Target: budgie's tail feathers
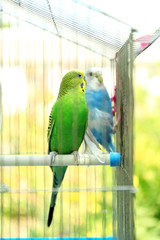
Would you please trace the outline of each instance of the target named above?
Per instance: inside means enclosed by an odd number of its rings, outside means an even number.
[[[57,169],[58,173],[55,171],[54,170],[53,186],[52,190],[51,201],[48,217],[48,221],[47,223],[48,227],[49,227],[52,221],[56,201],[59,187],[60,187],[64,177],[65,173],[67,169],[67,166],[63,166],[65,167],[60,167]]]
[[[99,151],[97,150],[101,150],[101,149],[97,141],[93,135],[89,127],[88,126],[84,137],[84,143],[82,152],[85,153],[89,153],[87,154],[91,153],[101,162],[103,161],[98,157]]]
[[[53,188],[52,190],[51,201],[48,217],[48,222],[47,223],[48,227],[49,227],[52,221],[54,209],[56,204],[55,205],[56,201],[56,197],[57,199],[58,190],[57,192],[53,192]]]
[[[53,208],[51,205],[50,208],[48,218],[47,226],[49,227],[50,226],[52,221],[53,215],[55,204],[54,204]]]
[[[112,141],[108,143],[107,147],[107,151],[110,153],[111,152],[115,152],[115,146],[112,140],[110,140]]]

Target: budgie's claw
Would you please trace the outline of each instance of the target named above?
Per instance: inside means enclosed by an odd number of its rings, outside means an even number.
[[[51,152],[50,153],[50,158],[49,165],[51,168],[51,170],[54,162],[55,162],[55,158],[57,154],[57,152],[55,151]]]
[[[74,151],[73,153],[75,160],[76,165],[79,165],[80,161],[80,156],[78,152],[79,151]]]

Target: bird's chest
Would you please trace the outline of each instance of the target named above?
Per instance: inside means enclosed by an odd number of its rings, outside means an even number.
[[[107,96],[107,92],[101,89],[97,91],[86,90],[86,93],[85,94],[87,103],[89,110],[91,110],[95,108],[97,108],[102,111],[105,111],[110,110],[111,106],[111,102],[109,98]]]
[[[76,96],[68,97],[64,98],[63,101],[60,102],[57,107],[57,116],[55,120],[55,124],[53,132],[53,141],[52,145],[54,149],[55,150],[56,150],[60,153],[70,153],[70,152],[78,150],[79,147],[83,138],[84,133],[86,125],[88,114],[87,105],[84,97],[78,96],[74,95]]]

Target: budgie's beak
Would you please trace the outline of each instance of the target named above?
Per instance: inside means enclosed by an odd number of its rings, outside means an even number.
[[[96,78],[97,77],[99,82],[102,83],[103,83],[103,78],[101,72],[97,72],[96,74]]]

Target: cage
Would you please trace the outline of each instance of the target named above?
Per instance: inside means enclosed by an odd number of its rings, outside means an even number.
[[[1,14],[0,19],[0,45],[1,99],[1,136],[0,140],[1,152],[1,168],[0,173],[1,179],[0,200],[0,227],[1,239],[25,238],[30,239],[52,237],[56,239],[104,239],[131,240],[135,239],[134,222],[134,195],[136,190],[133,185],[133,107],[134,103],[133,90],[133,61],[137,53],[133,43],[134,29],[129,25],[87,4],[83,1],[70,0],[62,1],[44,1],[40,0],[36,1],[27,0],[13,1],[5,0],[0,3]],[[117,108],[116,117],[121,116],[115,139],[116,149],[122,156],[120,167],[98,166],[69,166],[63,184],[59,191],[54,218],[54,222],[51,227],[47,228],[47,218],[52,188],[52,173],[48,166],[47,145],[47,133],[48,119],[51,108],[56,99],[60,82],[63,76],[68,70],[76,68],[85,70],[93,66],[97,66],[103,69],[105,86],[113,97],[115,84],[116,86],[116,98]],[[11,164],[9,158],[13,160]]]

